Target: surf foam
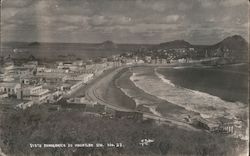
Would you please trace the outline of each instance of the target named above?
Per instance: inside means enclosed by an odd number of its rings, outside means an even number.
[[[243,103],[237,102],[227,102],[216,96],[211,95],[207,93],[202,92],[181,87],[177,86],[167,79],[163,75],[159,73],[155,69],[155,77],[143,75],[141,74],[133,73],[130,79],[135,85],[137,87],[143,90],[147,93],[180,106],[188,110],[200,113],[202,117],[207,118],[211,118],[215,119],[217,118],[224,117],[230,119],[235,119],[236,115],[244,111],[245,107]]]

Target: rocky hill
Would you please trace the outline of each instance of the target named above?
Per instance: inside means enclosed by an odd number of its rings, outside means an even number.
[[[247,61],[248,55],[248,43],[242,36],[238,35],[234,35],[229,37],[228,37],[221,41],[215,44],[211,45],[193,45],[186,41],[182,40],[176,40],[168,42],[161,43],[152,47],[150,50],[156,51],[158,52],[164,50],[178,49],[183,48],[188,49],[192,48],[196,52],[191,52],[187,50],[191,57],[196,57],[200,58],[205,57],[225,57],[232,58],[237,61]]]
[[[164,48],[168,49],[175,48],[186,48],[193,47],[190,43],[185,41],[186,40],[175,40],[173,41],[161,43],[158,45],[156,46],[159,48]]]
[[[242,37],[238,35],[234,35],[226,38],[220,42],[214,45],[208,47],[208,51],[212,54],[211,55],[217,54],[216,53],[220,55],[227,55],[231,57],[235,58],[239,60],[246,60],[248,55],[248,42]]]
[[[113,42],[109,40],[105,41],[100,44],[100,48],[109,49],[113,49],[117,48],[117,45]]]

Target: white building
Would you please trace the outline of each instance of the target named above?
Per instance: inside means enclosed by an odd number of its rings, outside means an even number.
[[[73,64],[75,66],[83,66],[84,64],[82,60],[77,60],[79,61],[74,61]]]
[[[94,75],[92,74],[83,74],[77,77],[81,80],[85,83],[86,83],[92,79]]]
[[[30,61],[26,63],[22,66],[29,68],[36,68],[38,65],[38,61]]]
[[[18,94],[17,98],[20,99],[22,98],[26,100],[29,100],[40,103],[43,102],[45,102],[49,97],[50,96],[49,91],[48,89],[43,89],[43,87],[41,86],[28,86],[30,87],[25,87],[21,89],[18,90]]]
[[[72,75],[66,75],[64,78],[63,76],[63,80],[62,78],[63,82],[68,81],[83,81],[85,83],[92,79],[94,75],[95,74],[90,73],[92,74],[82,74],[78,76],[74,75],[76,76]]]
[[[21,87],[20,83],[6,82],[8,83],[0,83],[0,91],[8,94],[9,95],[16,95],[17,94],[17,90],[21,88]]]
[[[145,62],[143,60],[139,60],[138,59],[137,64],[143,64]]]
[[[152,59],[151,56],[145,56],[145,61],[148,63],[150,63]]]
[[[39,93],[43,90],[42,86],[30,86],[22,89],[23,91],[23,95],[26,96],[35,95],[33,94]]]

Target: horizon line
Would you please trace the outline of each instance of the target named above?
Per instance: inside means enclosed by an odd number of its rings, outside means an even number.
[[[229,37],[238,36],[242,37],[244,40],[248,42],[248,40],[242,36],[237,34],[233,35],[231,35],[224,38],[217,42],[209,44],[195,44],[191,43],[188,41],[184,39],[176,39],[168,41],[166,41],[155,43],[123,43],[115,42],[112,40],[105,40],[101,42],[59,42],[55,41],[51,42],[43,41],[2,41],[2,43],[9,43],[13,42],[22,43],[45,43],[54,44],[52,43],[57,44],[101,44],[105,42],[110,41],[114,43],[114,44],[127,45],[125,44],[134,45],[158,45],[158,44],[170,42],[175,41],[184,41],[190,43],[192,45],[196,45],[200,46],[205,45],[212,45],[217,43]]]

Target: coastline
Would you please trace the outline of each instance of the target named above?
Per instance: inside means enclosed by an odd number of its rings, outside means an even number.
[[[209,94],[213,96],[218,97],[223,100],[229,102],[240,102],[246,105],[248,104],[248,87],[247,89],[248,81],[248,72],[245,68],[246,64],[239,64],[241,65],[234,66],[230,65],[218,68],[214,67],[176,67],[172,68],[158,67],[157,70],[158,73],[161,74],[163,79],[166,79],[177,86],[204,93]]]
[[[225,101],[218,97],[212,95],[187,88],[182,87],[174,84],[164,76],[156,73],[152,74],[152,70],[154,73],[156,71],[151,69],[151,72],[147,73],[147,71],[142,69],[144,67],[136,67],[140,69],[133,69],[134,73],[130,79],[134,83],[136,87],[141,89],[146,93],[162,100],[170,102],[173,105],[178,106],[175,112],[163,108],[169,106],[166,104],[158,105],[156,110],[162,114],[167,114],[168,116],[173,113],[175,115],[171,116],[173,120],[177,120],[188,123],[188,121],[185,121],[185,118],[196,119],[194,118],[204,119],[208,122],[212,124],[217,124],[232,123],[237,125],[239,133],[236,134],[236,137],[246,137],[247,119],[245,118],[247,115],[246,105],[240,102],[231,102]],[[186,111],[180,111],[179,107],[185,110]]]
[[[155,70],[153,70],[159,66],[127,66],[123,67],[119,67],[90,86],[86,93],[91,98],[101,104],[103,104],[112,109],[120,111],[127,111],[131,112],[136,111],[142,112],[145,117],[150,119],[168,121],[169,125],[174,125],[185,129],[196,130],[193,121],[201,120],[205,119],[208,123],[213,124],[233,123],[237,124],[241,132],[239,134],[245,136],[245,129],[247,124],[245,120],[246,113],[245,106],[240,103],[236,104],[232,102],[226,102],[219,98],[206,94],[200,94],[196,91],[187,88],[183,88],[172,83],[168,80],[162,81],[166,78],[164,76],[155,74]]]
[[[121,89],[125,95],[126,95],[135,101],[138,110],[145,112],[145,108],[147,109],[146,112],[150,111],[149,112],[159,116],[167,117],[176,120],[183,121],[183,118],[188,115],[193,116],[198,116],[199,114],[192,111],[186,110],[186,109],[182,107],[172,103],[166,100],[164,100],[154,95],[150,94],[136,85],[131,79],[131,76],[133,76],[133,71],[131,71],[137,68],[135,67],[130,70],[125,71],[117,80],[117,87]],[[138,67],[139,68],[145,68],[143,67]],[[148,67],[151,68],[155,68],[153,67]]]
[[[133,82],[136,87],[142,90],[147,94],[166,102],[168,103],[163,102],[155,107],[151,107],[161,114],[165,117],[171,118],[172,120],[185,122],[190,124],[190,120],[195,119],[201,120],[205,119],[209,124],[221,125],[226,124],[232,124],[236,125],[235,130],[235,137],[245,138],[247,135],[247,130],[248,124],[247,113],[248,113],[246,104],[239,102],[234,102],[226,101],[217,96],[211,95],[207,93],[187,88],[184,88],[173,83],[163,75],[156,74],[154,69],[159,67],[150,68],[151,72],[149,72],[141,67],[136,67],[132,70],[134,74],[130,77],[131,82]],[[172,105],[176,108],[171,110],[167,108]],[[154,72],[152,75],[152,71]]]
[[[161,116],[177,116],[181,115],[186,114],[194,116],[196,115],[200,115],[204,118],[214,118],[225,117],[231,119],[236,116],[235,111],[244,109],[244,105],[240,102],[231,102],[225,101],[219,97],[203,92],[196,90],[191,89],[176,85],[164,75],[157,70],[160,68],[169,68],[168,66],[164,67],[154,66],[138,66],[136,67],[124,67],[116,71],[112,74],[105,78],[100,82],[94,85],[99,87],[95,90],[99,97],[107,101],[112,105],[117,105],[128,109],[145,112],[150,112],[156,115]],[[155,83],[161,90],[161,85],[167,86],[167,90],[163,90],[159,91],[151,92],[155,87]],[[184,101],[178,99],[179,97],[176,93],[182,95],[182,98],[186,98],[188,103],[184,103]],[[207,103],[206,106],[203,106],[198,103]],[[211,111],[213,115],[213,111],[215,111],[216,116],[211,115]],[[148,82],[143,82],[144,80],[148,80]],[[167,92],[167,96],[163,94]],[[231,107],[231,111],[229,108],[226,107]],[[190,99],[187,97],[193,97]],[[144,88],[148,86],[149,84],[148,88]]]
[[[126,95],[120,88],[115,85],[115,79],[120,78],[120,74],[124,73],[124,69],[128,68],[126,67],[119,67],[121,68],[117,68],[112,72],[100,80],[95,83],[87,89],[86,94],[86,98],[96,101],[96,102],[106,106],[114,110],[119,111],[131,112],[138,111],[142,113],[143,113],[143,118],[162,122],[162,124],[166,124],[172,126],[180,128],[187,130],[195,131],[199,131],[201,130],[197,128],[182,120],[181,119],[170,115],[175,115],[176,111],[175,111],[178,106],[172,104],[168,106],[170,113],[172,110],[172,114],[169,113],[168,115],[164,116],[159,116],[159,114],[154,114],[154,109],[151,108],[152,113],[151,111],[150,113],[150,108],[144,107],[140,107],[135,108],[135,101],[131,98]],[[161,105],[166,105],[166,101],[163,101],[165,103]],[[150,96],[154,98],[156,98],[155,96],[149,95]],[[146,96],[145,94],[143,91],[143,95]],[[180,113],[183,114],[183,112]]]
[[[89,85],[85,92],[87,97],[90,100],[94,97],[102,100],[108,102],[108,105],[112,106],[126,110],[134,110],[135,106],[135,105],[134,101],[124,94],[120,89],[116,87],[115,83],[115,79],[117,79],[126,67],[119,67],[121,68],[116,68],[112,71],[106,75],[96,81],[96,82]],[[90,96],[91,94],[92,96],[92,97]]]

